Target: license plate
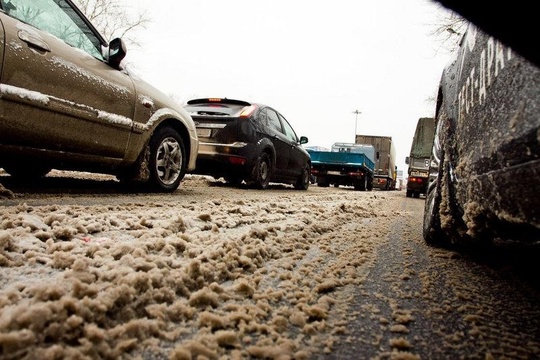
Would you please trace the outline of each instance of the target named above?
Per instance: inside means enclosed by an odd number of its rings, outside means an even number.
[[[420,172],[416,171],[412,171],[410,176],[421,177],[427,178],[429,176],[428,173]]]
[[[342,174],[338,171],[328,171],[327,174],[330,175],[340,175]]]
[[[209,138],[211,134],[211,129],[203,128],[197,128],[196,131],[198,137],[200,137]]]

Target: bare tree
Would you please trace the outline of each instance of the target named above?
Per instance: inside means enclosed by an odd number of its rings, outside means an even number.
[[[468,21],[456,13],[446,9],[439,5],[442,8],[446,10],[441,12],[442,14],[437,21],[437,23],[432,25],[433,29],[430,35],[436,37],[440,45],[440,49],[451,53],[457,47],[462,36],[467,26]]]
[[[149,24],[151,20],[147,13],[141,12],[136,13],[128,11],[128,8],[118,0],[73,0],[80,9],[90,20],[103,35],[109,40],[119,37],[123,38],[127,43],[133,46],[141,46],[135,35],[136,30],[143,29]]]

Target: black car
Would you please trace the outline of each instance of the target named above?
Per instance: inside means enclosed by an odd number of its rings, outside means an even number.
[[[260,189],[266,189],[270,182],[293,184],[296,189],[306,190],[309,186],[311,161],[309,155],[301,145],[308,142],[307,136],[298,137],[288,121],[276,110],[266,105],[251,103],[245,101],[222,98],[202,98],[188,101],[185,108],[195,122],[200,143],[195,169],[192,173],[212,176],[217,179],[222,177],[231,184],[238,185],[244,181],[248,184]]]
[[[425,240],[431,244],[445,245],[452,244],[482,244],[500,242],[534,243],[540,241],[540,72],[539,68],[475,26],[469,25],[458,50],[450,64],[443,71],[437,102],[436,115],[436,132],[430,166],[430,179],[425,207],[423,232]]]

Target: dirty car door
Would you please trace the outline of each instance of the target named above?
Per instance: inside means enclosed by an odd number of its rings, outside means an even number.
[[[5,28],[4,54],[0,88],[0,144],[10,145],[63,153],[85,158],[98,157],[104,161],[118,162],[123,158],[131,132],[135,94],[132,81],[127,74],[108,65],[103,58],[101,48],[103,41],[66,0],[11,0],[2,2],[5,12],[0,12],[0,20]]]

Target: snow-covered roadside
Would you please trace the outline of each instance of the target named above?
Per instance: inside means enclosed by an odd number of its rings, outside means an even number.
[[[20,205],[0,207],[0,341],[1,357],[6,359],[38,356],[43,359],[61,357],[124,357],[190,359],[201,355],[206,359],[235,358],[308,359],[312,353],[331,352],[336,335],[347,331],[347,315],[359,311],[349,308],[342,289],[361,283],[368,271],[376,247],[385,242],[390,218],[395,215],[395,204],[402,199],[394,193],[342,191],[313,187],[306,191],[261,191],[208,186],[205,180],[189,179],[181,186],[207,194],[205,201],[182,198],[165,202],[136,202],[125,204],[78,206],[55,205],[41,206]]]

